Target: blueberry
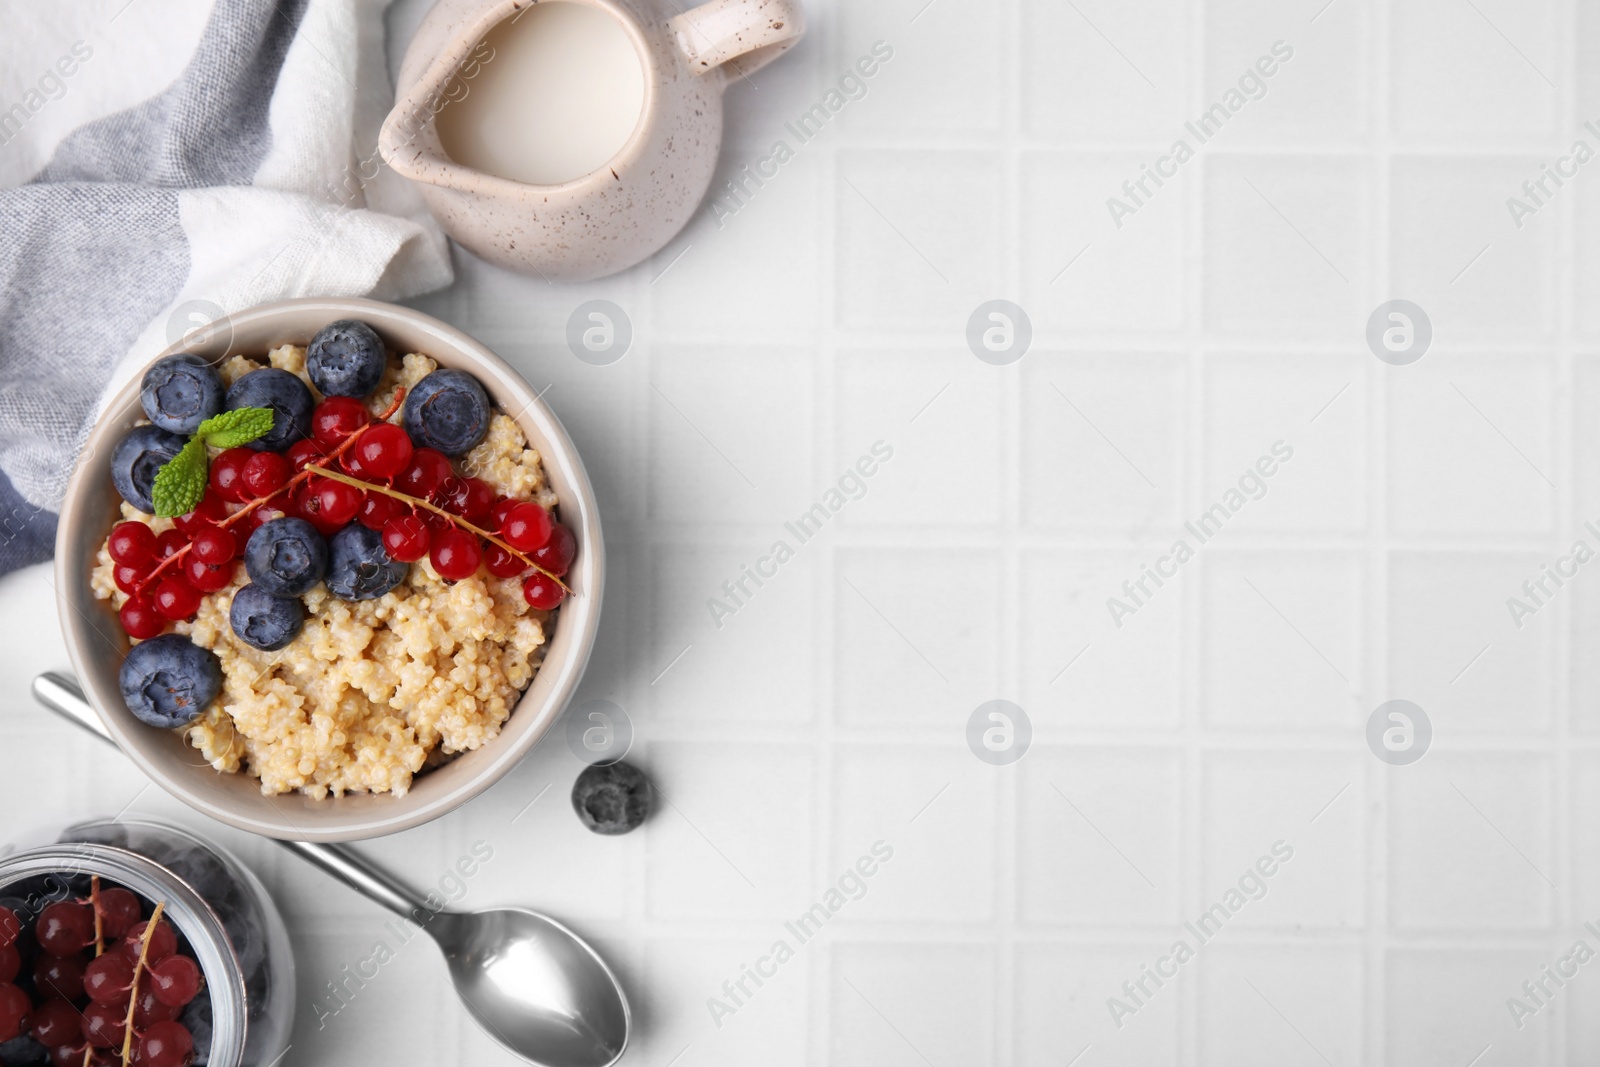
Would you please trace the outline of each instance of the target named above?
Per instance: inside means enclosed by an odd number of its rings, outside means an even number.
[[[185,443],[184,438],[161,428],[148,425],[134,428],[112,451],[111,472],[114,486],[123,499],[144,513],[154,513],[151,493],[156,474],[160,467],[177,455]]]
[[[441,369],[429,374],[416,384],[406,397],[403,412],[403,427],[417,445],[432,448],[450,456],[459,456],[469,451],[481,441],[487,433],[491,412],[489,399],[481,384],[471,375],[459,370]]]
[[[230,621],[235,635],[250,646],[263,651],[274,651],[282,648],[295,638],[303,627],[304,609],[298,597],[274,595],[256,584],[249,584],[238,590],[233,599],[230,611]]]
[[[0,1044],[0,1063],[7,1067],[31,1067],[49,1063],[49,1052],[45,1047],[30,1036],[25,1034]]]
[[[341,599],[351,601],[369,600],[382,596],[405,579],[410,565],[392,559],[384,549],[381,534],[360,524],[351,524],[334,534],[329,543],[330,558],[325,581],[330,593]]]
[[[357,320],[346,319],[333,322],[320,329],[309,344],[306,369],[313,383],[325,396],[365,397],[377,387],[387,362],[384,343],[370,326]]]
[[[222,408],[224,389],[222,378],[215,368],[198,356],[185,354],[165,357],[151,366],[142,379],[140,399],[146,415],[154,425],[173,433],[192,434],[204,420],[218,413]]]
[[[311,392],[301,380],[289,372],[275,368],[263,368],[243,375],[227,390],[225,409],[230,410],[244,407],[271,408],[274,412],[273,428],[267,433],[247,446],[258,451],[283,451],[291,445],[309,435],[314,404]]]
[[[186,725],[198,717],[220,692],[222,683],[221,663],[213,653],[196,645],[182,634],[166,634],[135,645],[129,652],[121,668],[119,678],[122,694],[129,709],[138,719],[151,726],[170,729]]]
[[[643,823],[651,807],[653,791],[648,779],[633,766],[620,761],[606,765],[591,765],[580,774],[573,788],[572,803],[580,819],[588,829],[598,834],[615,835],[627,833]]]
[[[311,590],[323,577],[327,570],[328,554],[326,542],[314,527],[302,518],[284,517],[264,523],[249,537],[244,554],[245,568],[252,582],[261,587],[263,592],[279,596],[298,596]]]

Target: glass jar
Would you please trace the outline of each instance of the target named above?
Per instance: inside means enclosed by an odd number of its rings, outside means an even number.
[[[123,886],[151,903],[164,902],[164,917],[171,922],[202,970],[211,1008],[209,1049],[200,1032],[205,1020],[196,1021],[196,1063],[214,1067],[272,1067],[287,1051],[293,1019],[295,983],[292,951],[286,928],[274,903],[256,876],[225,850],[180,827],[152,821],[118,820],[78,824],[64,831],[56,844],[17,852],[0,860],[0,899],[27,921],[56,900],[87,897],[92,876]]]

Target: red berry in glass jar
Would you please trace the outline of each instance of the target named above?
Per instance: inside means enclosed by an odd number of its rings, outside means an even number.
[[[227,517],[228,511],[224,499],[216,492],[206,492],[201,501],[191,512],[174,520],[174,527],[191,540],[200,530],[214,525]]]
[[[89,1045],[99,1048],[120,1048],[123,1044],[126,1025],[126,1006],[94,1001],[84,1011],[80,1025],[82,1035]]]
[[[116,564],[113,569],[114,582],[121,591],[131,596],[135,595],[139,587],[149,575],[153,569],[149,564],[136,565]]]
[[[150,971],[150,986],[157,998],[169,1006],[182,1008],[195,998],[201,987],[201,973],[195,961],[184,955],[173,955],[153,966]]]
[[[315,407],[312,413],[311,428],[312,438],[326,448],[333,448],[351,434],[365,426],[370,420],[370,416],[362,402],[354,397],[333,396],[326,399]]]
[[[403,515],[385,523],[382,531],[383,547],[390,557],[396,561],[410,563],[421,559],[428,554],[431,538],[430,530],[422,520],[412,515]]]
[[[45,952],[58,956],[66,956],[80,952],[94,940],[93,914],[87,906],[73,901],[59,901],[47,906],[40,914],[35,929],[35,934],[40,946]]]
[[[532,552],[544,546],[552,537],[553,521],[548,511],[537,504],[524,502],[510,509],[500,529],[506,542],[519,551]]]
[[[147,979],[141,979],[135,1002],[134,1020],[136,1032],[143,1030],[156,1023],[172,1020],[177,1018],[181,1008],[171,1006],[160,1000],[152,990],[146,986]]]
[[[497,544],[490,542],[485,545],[483,551],[484,566],[495,577],[508,578],[517,576],[528,568],[521,558]]]
[[[358,515],[358,521],[367,528],[381,531],[390,520],[398,518],[405,514],[408,509],[404,503],[381,493],[370,491],[365,493]]]
[[[166,919],[162,919],[156,926],[145,962],[149,963],[168,957],[176,951],[177,943],[175,933]],[[145,931],[149,924],[148,921],[140,921],[130,928],[118,947],[119,951],[131,961],[138,960]]]
[[[397,476],[410,465],[415,450],[411,439],[401,427],[387,423],[380,423],[369,428],[351,449],[358,457],[361,466],[369,477],[388,480]]]
[[[540,572],[534,572],[524,581],[523,592],[524,598],[529,605],[538,610],[552,611],[561,603],[565,596],[565,591],[557,581]]]
[[[208,475],[209,486],[221,499],[242,502],[250,497],[242,476],[244,467],[257,453],[251,449],[241,447],[224,450],[211,460]]]
[[[486,519],[493,506],[495,493],[486,482],[476,478],[463,478],[453,475],[445,479],[438,491],[438,503],[447,510],[476,524]]]
[[[30,1035],[41,1044],[49,1048],[76,1043],[81,1039],[81,1017],[75,1007],[64,998],[52,998],[46,1000],[30,1014]]]
[[[343,526],[355,518],[361,506],[362,492],[352,486],[329,479],[312,478],[313,483],[317,483],[315,491],[318,512],[326,523]]]
[[[154,1024],[138,1037],[138,1064],[142,1067],[185,1067],[193,1060],[194,1050],[192,1036],[187,1028],[176,1022],[168,1021]]]
[[[98,905],[103,935],[109,939],[115,939],[123,936],[131,926],[140,920],[141,907],[138,897],[129,890],[117,886],[100,891]]]
[[[32,1007],[30,998],[17,986],[9,984],[0,984],[0,1044],[18,1037],[25,1030]]]
[[[166,628],[168,621],[157,609],[152,597],[144,595],[131,595],[125,602],[119,612],[119,620],[128,636],[137,640],[146,640],[160,635]]]
[[[157,539],[150,527],[141,521],[131,520],[117,523],[112,529],[108,541],[108,552],[114,561],[121,564],[142,564],[150,562],[156,554]]]
[[[9,945],[0,947],[0,983],[13,983],[21,969],[21,957],[16,947]],[[54,958],[47,956],[42,956],[41,960]]]
[[[192,552],[183,564],[184,576],[190,585],[201,593],[217,592],[226,587],[232,580],[236,570],[237,561],[231,558],[220,564],[205,563]]]
[[[221,564],[234,559],[238,553],[237,541],[231,531],[218,528],[208,528],[200,531],[195,535],[190,556],[209,564]]]
[[[0,906],[0,946],[9,947],[13,945],[20,934],[22,929],[22,924],[14,912],[7,908]]]
[[[173,621],[187,620],[197,613],[203,599],[202,593],[185,578],[175,574],[169,574],[161,579],[155,588],[153,598],[156,609],[163,617]]]
[[[34,965],[35,992],[40,996],[54,996],[69,1000],[79,1000],[84,994],[85,961],[82,955],[61,956],[41,955]]]
[[[326,458],[326,450],[317,442],[310,438],[305,438],[290,446],[287,452],[287,461],[294,472],[298,472],[309,462]]]
[[[413,497],[429,499],[453,472],[449,460],[444,454],[430,448],[416,448],[410,462],[396,478],[395,487]]]
[[[158,536],[155,557],[157,561],[163,560],[175,554],[190,542],[181,530],[171,529]]]
[[[241,470],[241,478],[247,492],[251,498],[269,495],[284,485],[292,474],[290,460],[283,455],[274,451],[253,452]]]
[[[561,577],[566,574],[576,553],[576,544],[574,536],[568,527],[557,522],[552,528],[550,538],[544,545],[530,554],[536,564],[553,575]]]
[[[436,572],[443,578],[450,581],[462,580],[475,574],[481,561],[482,554],[477,537],[459,528],[451,528],[434,538],[430,552],[431,561]]]
[[[84,970],[84,991],[94,1002],[126,1005],[132,987],[134,971],[133,962],[120,952],[107,952],[90,962]]]

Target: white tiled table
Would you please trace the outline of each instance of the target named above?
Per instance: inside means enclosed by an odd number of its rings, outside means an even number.
[[[895,57],[737,213],[706,213],[649,264],[592,286],[547,286],[459,259],[459,284],[417,304],[478,335],[547,392],[584,452],[601,499],[612,566],[603,633],[584,693],[625,707],[639,732],[635,756],[669,797],[643,832],[613,841],[587,835],[565,801],[578,762],[556,737],[485,797],[437,824],[366,847],[419,885],[435,882],[474,839],[496,849],[465,903],[531,902],[591,932],[627,978],[641,1025],[629,1062],[644,1064],[1378,1064],[1451,1067],[1594,1062],[1600,1055],[1600,963],[1589,964],[1518,1030],[1505,1003],[1600,919],[1600,669],[1586,647],[1600,622],[1600,562],[1587,566],[1518,630],[1505,603],[1600,518],[1600,163],[1588,165],[1518,230],[1505,201],[1562,154],[1600,111],[1597,8],[1552,0],[992,0],[814,2],[811,35],[791,57],[730,90],[724,175],[758,158],[879,39]],[[263,873],[294,922],[302,980],[295,1064],[506,1061],[455,1009],[433,950],[419,941],[320,1030],[310,1004],[383,933],[380,912],[260,843],[224,833]],[[194,821],[116,756],[32,709],[24,686],[40,664],[63,664],[43,569],[0,581],[7,640],[0,648],[0,806],[30,834],[118,808]],[[1279,39],[1295,50],[1267,87],[1117,229],[1105,205]],[[1281,439],[1294,458],[1119,629],[1105,604]],[[1280,839],[1295,857],[1119,1029],[1106,1005]],[[706,605],[880,439],[894,457],[719,630]],[[1391,296],[1417,301],[1433,319],[1435,347],[1413,367],[1382,364],[1364,342],[1368,313]],[[1434,748],[1415,766],[1387,767],[1366,748],[1366,717],[1392,696],[1417,701],[1433,718]],[[963,340],[972,309],[1001,296],[1024,306],[1036,331],[1028,355],[1007,368],[979,362]],[[625,308],[635,341],[620,363],[594,368],[565,348],[567,315],[595,296]],[[972,709],[1001,696],[1027,709],[1033,747],[1011,767],[980,763],[963,740]],[[895,855],[804,945],[787,928],[880,839]],[[734,1013],[715,1020],[707,1002],[783,938],[796,950]],[[390,19],[402,39],[424,5],[406,2]]]

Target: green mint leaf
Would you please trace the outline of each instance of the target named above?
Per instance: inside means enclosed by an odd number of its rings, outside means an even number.
[[[224,449],[242,446],[263,436],[273,428],[274,412],[271,408],[245,407],[222,412],[203,421],[197,429],[196,436],[210,446]]]
[[[177,455],[158,470],[152,489],[152,499],[157,516],[174,518],[186,514],[195,508],[202,499],[207,485],[208,463],[204,438],[196,434]]]

